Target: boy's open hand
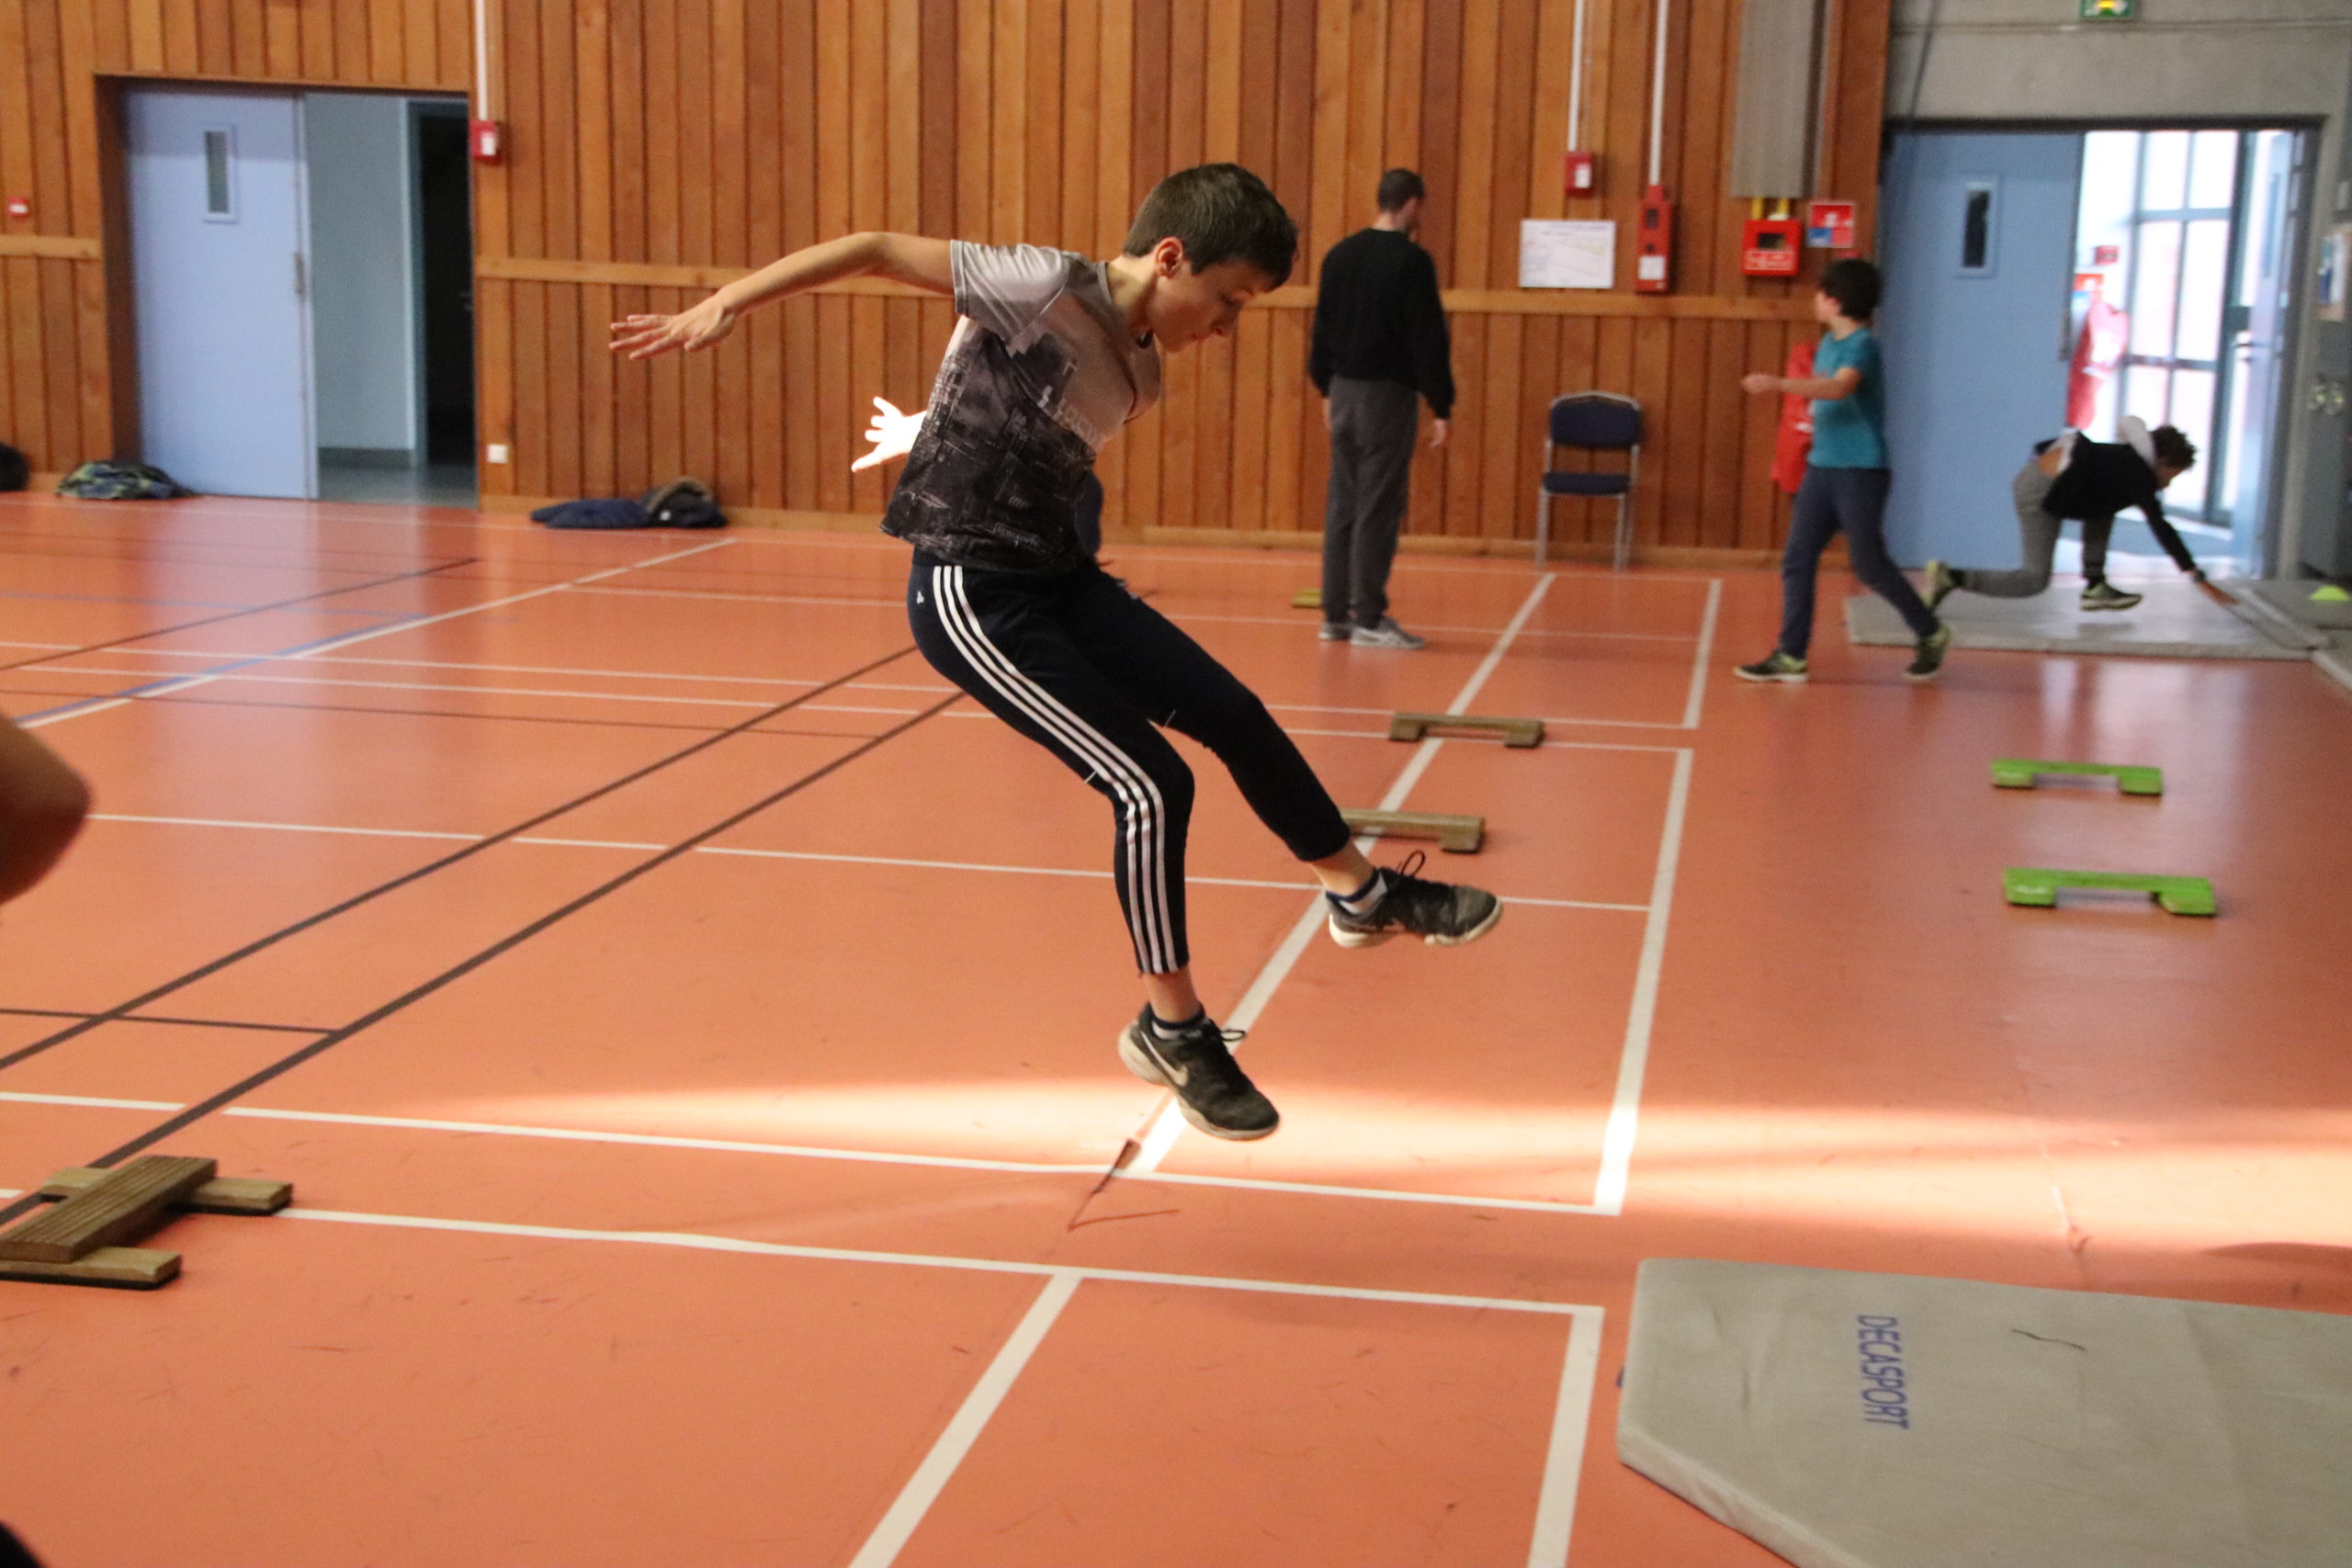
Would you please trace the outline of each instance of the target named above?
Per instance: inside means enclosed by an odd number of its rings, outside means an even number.
[[[865,434],[873,449],[851,464],[851,471],[859,471],[878,466],[909,452],[924,421],[924,412],[907,414],[884,399],[876,396],[872,400],[876,410]]]
[[[715,294],[686,310],[674,315],[646,314],[633,315],[612,324],[611,350],[632,359],[644,359],[677,350],[698,351],[722,341],[732,330],[737,312]]]

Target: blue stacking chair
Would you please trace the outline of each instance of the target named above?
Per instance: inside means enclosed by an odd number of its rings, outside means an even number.
[[[1628,565],[1633,537],[1633,491],[1638,473],[1643,419],[1639,403],[1634,399],[1596,390],[1556,397],[1549,405],[1547,443],[1540,491],[1534,558],[1540,564],[1547,558],[1551,506],[1555,496],[1616,497],[1618,502],[1614,564],[1618,570]],[[1554,471],[1556,452],[1563,446],[1586,450],[1626,450],[1630,457],[1625,473]]]

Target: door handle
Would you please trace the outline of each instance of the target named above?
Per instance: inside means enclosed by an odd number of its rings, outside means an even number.
[[[292,254],[293,289],[295,297],[299,299],[307,298],[306,263],[303,254],[299,251]]]

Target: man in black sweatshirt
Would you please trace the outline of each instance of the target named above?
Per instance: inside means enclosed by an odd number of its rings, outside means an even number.
[[[2164,513],[2159,492],[2197,461],[2196,446],[2177,429],[2167,424],[2151,431],[2137,416],[2126,416],[2118,432],[2124,439],[2112,444],[2093,442],[2075,431],[2039,444],[2011,486],[2023,543],[2023,565],[2012,570],[1959,570],[1932,559],[1927,566],[1929,606],[1958,589],[2003,599],[2030,597],[2047,589],[2060,528],[2068,517],[2083,521],[2083,609],[2126,610],[2141,602],[2142,595],[2118,590],[2105,581],[2106,553],[2115,514],[2126,507],[2138,507],[2160,545],[2181,570],[2201,583],[2205,576]]]
[[[1321,637],[1364,647],[1411,649],[1425,644],[1388,615],[1387,583],[1407,505],[1409,469],[1417,437],[1419,399],[1427,399],[1433,415],[1432,447],[1445,441],[1454,396],[1448,334],[1433,261],[1413,240],[1426,187],[1410,170],[1392,169],[1382,175],[1377,193],[1379,214],[1373,226],[1339,242],[1323,258],[1307,370],[1322,399],[1332,449],[1325,528]]]

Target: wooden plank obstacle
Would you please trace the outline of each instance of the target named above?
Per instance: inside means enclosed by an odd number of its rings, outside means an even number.
[[[73,1168],[58,1172],[37,1194],[56,1203],[0,1235],[0,1279],[140,1289],[156,1289],[178,1275],[179,1253],[135,1246],[180,1213],[254,1215],[273,1213],[291,1201],[291,1183],[277,1180],[216,1178],[217,1162],[199,1157],[144,1156],[117,1169]]]

